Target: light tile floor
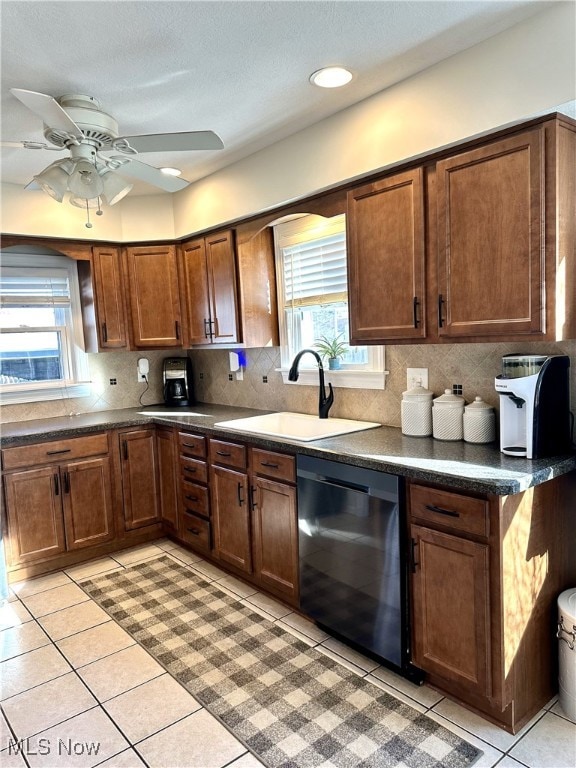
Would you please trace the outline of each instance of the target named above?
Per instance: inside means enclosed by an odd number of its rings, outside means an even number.
[[[83,768],[96,765],[111,768],[258,768],[262,764],[93,601],[76,585],[78,581],[166,554],[220,586],[228,594],[342,664],[479,747],[484,753],[476,764],[477,768],[576,768],[576,725],[567,719],[555,698],[514,737],[466,710],[426,685],[418,687],[326,634],[309,621],[169,540],[163,540],[102,558],[57,573],[12,585],[12,597],[0,610],[0,765],[4,768]],[[22,745],[19,753],[14,747],[17,741]]]

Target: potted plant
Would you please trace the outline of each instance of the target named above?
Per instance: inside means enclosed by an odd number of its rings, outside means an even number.
[[[328,359],[328,366],[330,370],[336,370],[341,367],[340,358],[346,353],[348,346],[342,339],[343,333],[333,338],[330,338],[326,336],[322,336],[315,340],[314,345],[322,357]]]

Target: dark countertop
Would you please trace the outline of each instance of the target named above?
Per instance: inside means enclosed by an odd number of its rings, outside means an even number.
[[[75,416],[7,423],[3,424],[1,443],[4,448],[50,439],[57,439],[110,429],[143,425],[150,423],[182,427],[221,437],[226,437],[274,450],[283,450],[324,458],[471,491],[504,495],[514,494],[563,474],[576,470],[576,453],[535,460],[503,456],[496,445],[475,445],[462,442],[445,442],[427,438],[405,437],[397,427],[382,427],[346,435],[307,442],[247,434],[214,427],[216,422],[270,412],[222,405],[199,404],[177,412],[162,406],[113,410]]]

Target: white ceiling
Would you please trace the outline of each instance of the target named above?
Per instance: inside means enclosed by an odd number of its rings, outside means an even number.
[[[225,150],[173,153],[149,153],[139,158],[154,166],[177,165],[192,182],[337,112],[507,28],[549,6],[548,1],[528,0],[468,2],[464,0],[411,2],[386,0],[242,1],[103,0],[25,1],[0,0],[1,40],[1,139],[43,141],[41,120],[10,94],[9,88],[31,89],[57,97],[69,92],[95,96],[118,122],[121,135],[213,129],[223,140]],[[43,168],[61,155],[50,152],[3,148],[0,174],[2,181],[25,185]],[[351,85],[335,90],[318,89],[309,83],[309,75],[320,67],[337,64],[345,65],[356,75]],[[157,189],[141,183],[132,193],[157,193]]]

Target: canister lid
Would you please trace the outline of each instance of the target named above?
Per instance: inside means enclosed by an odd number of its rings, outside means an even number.
[[[464,397],[457,395],[453,394],[450,389],[445,389],[444,394],[440,396],[433,401],[434,406],[439,405],[443,407],[453,407],[462,408],[465,402]]]
[[[430,391],[419,385],[402,393],[403,399],[406,400],[426,401],[432,399],[434,393]]]
[[[480,396],[476,396],[473,402],[472,402],[464,408],[467,413],[472,412],[472,413],[481,412],[488,412],[493,410],[492,406],[486,403]]]
[[[576,622],[576,588],[572,588],[564,591],[558,596],[558,609],[564,613],[571,620]]]

